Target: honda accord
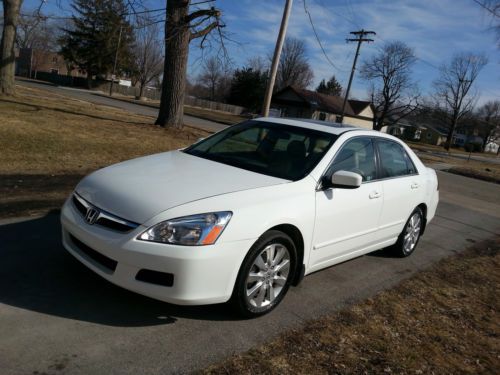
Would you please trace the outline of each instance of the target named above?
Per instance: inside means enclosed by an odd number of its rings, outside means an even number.
[[[438,183],[435,171],[426,167],[405,143],[390,135],[339,124],[308,120],[259,118],[229,127],[184,149],[138,158],[101,169],[84,178],[65,203],[61,214],[63,243],[66,249],[83,264],[102,277],[119,286],[156,299],[179,305],[196,305],[229,302],[245,316],[251,317],[268,313],[282,301],[290,286],[298,284],[305,275],[388,246],[397,256],[406,257],[414,251],[422,234],[435,213],[439,198]]]

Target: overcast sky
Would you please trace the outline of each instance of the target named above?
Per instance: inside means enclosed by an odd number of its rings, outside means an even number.
[[[328,56],[336,66],[331,65],[321,51],[304,8],[304,0],[295,0],[290,19],[288,35],[305,40],[309,60],[315,75],[314,86],[322,79],[335,75],[345,88],[355,52],[355,43],[346,43],[349,32],[361,29],[376,31],[375,43],[363,43],[359,63],[374,53],[387,41],[400,40],[412,47],[419,59],[414,67],[414,76],[424,94],[432,93],[432,81],[438,77],[437,67],[450,60],[453,54],[460,52],[484,53],[490,61],[482,71],[475,85],[481,96],[481,101],[500,99],[500,50],[496,47],[494,34],[491,30],[491,17],[472,0],[428,0],[398,1],[376,0],[306,0],[306,5]],[[276,40],[285,0],[216,0],[215,4],[222,10],[227,31],[237,43],[227,43],[227,49],[235,67],[241,66],[250,58],[258,56],[265,58],[271,53]],[[60,7],[56,6],[56,0],[47,0],[44,10],[52,14],[68,14],[70,0],[59,0]],[[199,48],[193,43],[190,54],[189,73],[193,78],[199,71]],[[355,76],[352,96],[362,99],[367,97],[367,83]],[[166,0],[145,0],[149,9],[162,8]],[[40,0],[25,0],[24,8],[33,8]]]

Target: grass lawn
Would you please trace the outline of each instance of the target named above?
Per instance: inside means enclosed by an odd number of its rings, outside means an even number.
[[[485,161],[457,159],[451,156],[443,155],[434,155],[428,152],[435,152],[446,153],[444,147],[413,142],[406,142],[419,156],[423,162],[427,164],[440,163],[446,163],[452,165],[448,172],[479,179],[491,182],[500,183],[500,164],[492,162]],[[472,153],[471,156],[479,156],[492,160],[500,160],[497,156],[491,153]],[[468,157],[469,153],[457,148],[451,148],[450,155],[457,154]]]
[[[291,331],[262,346],[243,354],[234,356],[205,370],[204,374],[498,374],[500,367],[500,300],[497,295],[500,288],[500,238],[475,245],[464,253],[441,261],[430,270],[421,272],[392,289],[332,315],[308,322],[302,328]]]
[[[18,95],[13,98],[0,96],[0,217],[36,214],[51,209],[60,207],[65,197],[69,194],[81,177],[96,169],[127,159],[183,147],[209,134],[201,130],[186,127],[181,131],[161,129],[153,125],[154,118],[133,114],[116,109],[71,99],[42,90],[18,87]]]
[[[419,157],[425,164],[429,165],[437,163],[446,163],[452,166],[446,171],[452,173],[487,181],[496,183],[500,183],[500,164],[485,161],[469,160],[463,160],[450,157],[419,152],[416,150]]]

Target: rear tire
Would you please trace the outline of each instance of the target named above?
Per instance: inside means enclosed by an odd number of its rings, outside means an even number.
[[[396,243],[390,248],[394,255],[401,257],[407,257],[413,253],[418,243],[421,234],[423,229],[424,221],[423,212],[418,206],[412,213],[406,223],[401,234],[400,234]]]
[[[270,312],[283,300],[294,278],[297,261],[297,252],[293,240],[282,231],[270,230],[262,235],[254,244],[245,258],[240,269],[236,282],[231,302],[240,315],[249,318],[260,316]]]

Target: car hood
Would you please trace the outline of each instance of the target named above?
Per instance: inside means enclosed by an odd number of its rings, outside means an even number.
[[[110,166],[95,172],[84,178],[78,185],[76,189],[77,193],[96,206],[122,218],[139,223],[143,223],[154,216],[170,208],[197,200],[223,194],[284,183],[289,181],[256,173],[198,157],[179,151],[172,151],[131,160]]]

